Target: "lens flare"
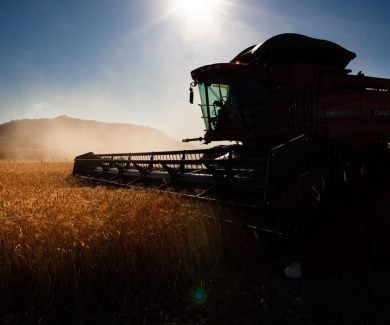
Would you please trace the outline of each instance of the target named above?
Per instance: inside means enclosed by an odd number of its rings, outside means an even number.
[[[196,304],[202,304],[205,302],[207,297],[207,293],[205,289],[201,287],[196,287],[192,292],[192,301]]]

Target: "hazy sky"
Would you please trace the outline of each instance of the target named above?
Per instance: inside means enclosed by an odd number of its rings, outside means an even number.
[[[203,126],[198,106],[188,104],[188,90],[191,79],[190,71],[204,64],[228,61],[244,48],[263,41],[276,34],[290,32],[331,40],[355,52],[358,56],[350,66],[356,74],[360,69],[367,75],[385,76],[390,77],[390,1],[360,0],[351,1],[331,0],[326,1],[292,0],[121,0],[0,0],[0,123],[13,119],[48,117],[63,115],[113,122],[126,122],[151,126],[159,129],[176,138],[199,136],[203,134]]]

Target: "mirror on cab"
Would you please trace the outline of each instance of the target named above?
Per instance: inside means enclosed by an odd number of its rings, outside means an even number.
[[[190,104],[193,104],[194,97],[194,93],[192,87],[188,90],[190,90],[190,94],[189,99]]]
[[[194,96],[193,87],[195,87],[197,84],[197,82],[191,82],[189,90],[190,92],[189,100],[190,104],[193,104],[194,100]]]

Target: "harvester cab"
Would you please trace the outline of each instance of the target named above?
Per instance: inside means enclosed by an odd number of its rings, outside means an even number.
[[[234,63],[222,63],[204,66],[191,72],[194,81],[193,85],[197,85],[200,97],[200,106],[206,132],[204,136],[205,143],[222,140],[247,142],[250,138],[251,134],[258,126],[253,122],[260,120],[265,120],[265,116],[260,115],[266,111],[262,107],[266,101],[265,94],[267,86],[262,79],[265,70],[254,67],[249,67],[236,62]]]

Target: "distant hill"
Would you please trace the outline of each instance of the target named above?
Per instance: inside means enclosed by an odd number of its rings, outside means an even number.
[[[91,151],[97,153],[105,153],[126,152],[191,149],[191,147],[176,140],[153,128],[137,125],[117,123],[106,123],[88,120],[84,120],[63,116],[50,119],[27,119],[11,121],[0,125],[0,159],[27,159],[50,160],[71,159],[77,155]]]

